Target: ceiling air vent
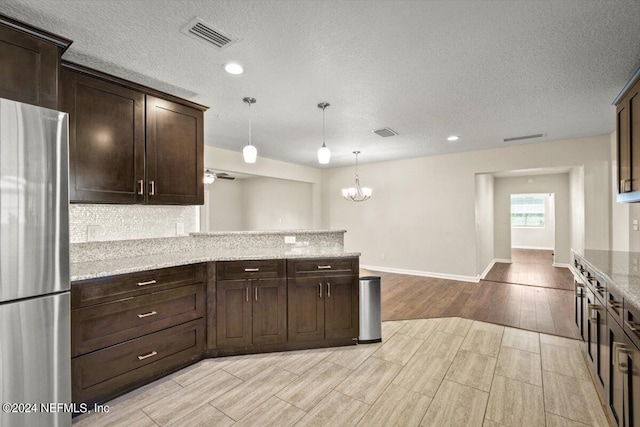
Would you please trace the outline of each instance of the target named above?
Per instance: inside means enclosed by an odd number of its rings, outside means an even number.
[[[385,128],[380,129],[376,130],[373,130],[372,132],[382,137],[391,137],[397,135],[398,135],[398,133],[391,129],[387,127]]]
[[[511,142],[523,140],[538,138],[544,137],[546,135],[542,133],[538,134],[535,134],[523,136],[514,137],[506,138],[503,139],[503,142]]]
[[[198,18],[197,17],[182,29],[181,32],[193,38],[200,40],[200,41],[212,44],[219,48],[223,48],[228,46],[236,41],[234,38],[214,28],[209,24]]]

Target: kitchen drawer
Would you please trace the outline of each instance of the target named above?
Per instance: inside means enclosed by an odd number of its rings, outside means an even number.
[[[248,279],[263,278],[274,278],[285,277],[285,259],[274,259],[272,260],[253,260],[231,261],[221,261],[216,263],[217,280]]]
[[[205,336],[205,323],[203,318],[132,340],[72,359],[72,398],[74,403],[105,401],[136,387],[200,359],[203,355]]]
[[[205,264],[193,264],[189,265],[126,274],[97,279],[73,282],[71,287],[72,309],[74,309],[114,301],[149,293],[201,282],[205,282],[206,276]]]
[[[584,274],[586,283],[595,295],[603,304],[606,300],[606,283],[601,277],[597,275],[591,269],[587,269]]]
[[[640,348],[640,312],[633,307],[631,307],[625,300],[624,304],[623,317],[623,321],[622,326],[624,331],[630,338],[636,347]]]
[[[344,275],[359,274],[359,261],[357,257],[346,257],[342,258],[329,258],[307,259],[296,259],[287,261],[287,273],[288,277],[315,275]]]
[[[608,285],[607,294],[607,309],[609,314],[611,318],[615,320],[619,325],[623,324],[624,315],[623,304],[623,299],[622,295],[612,289]]]
[[[127,298],[122,300],[71,310],[72,334],[72,357],[103,348],[205,316],[205,291],[202,283]]]

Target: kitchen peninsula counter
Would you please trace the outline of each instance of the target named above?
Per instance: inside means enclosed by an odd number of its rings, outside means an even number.
[[[345,251],[343,242],[344,230],[278,230],[276,231],[259,231],[193,233],[189,236],[179,237],[101,242],[78,243],[71,245],[71,281],[77,281],[169,267],[205,262],[220,261],[281,259],[359,257],[361,252]],[[284,244],[284,236],[294,236],[297,242],[290,244]]]

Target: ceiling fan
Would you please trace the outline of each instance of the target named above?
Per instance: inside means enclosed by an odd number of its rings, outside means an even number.
[[[206,169],[204,175],[204,183],[207,184],[211,184],[217,179],[235,180],[236,178],[226,173],[222,172],[216,173],[208,169]]]

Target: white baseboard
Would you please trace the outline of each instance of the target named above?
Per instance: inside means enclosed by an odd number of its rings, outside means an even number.
[[[496,263],[507,263],[511,264],[512,262],[512,260],[510,259],[494,259],[493,262]]]
[[[485,279],[486,276],[493,267],[497,261],[495,260],[497,259],[493,259],[485,269],[480,276],[481,281],[482,280]]]
[[[479,276],[468,276],[422,271],[377,266],[365,265],[360,265],[360,268],[373,271],[387,272],[392,273],[426,277],[439,278],[457,281],[461,281],[477,283],[479,282],[480,278]]]
[[[551,265],[555,267],[560,267],[567,268],[571,270],[571,265],[567,263],[557,263],[555,262]]]
[[[556,248],[550,247],[546,247],[528,246],[511,246],[512,249],[522,249],[541,250],[552,250],[552,251]]]

